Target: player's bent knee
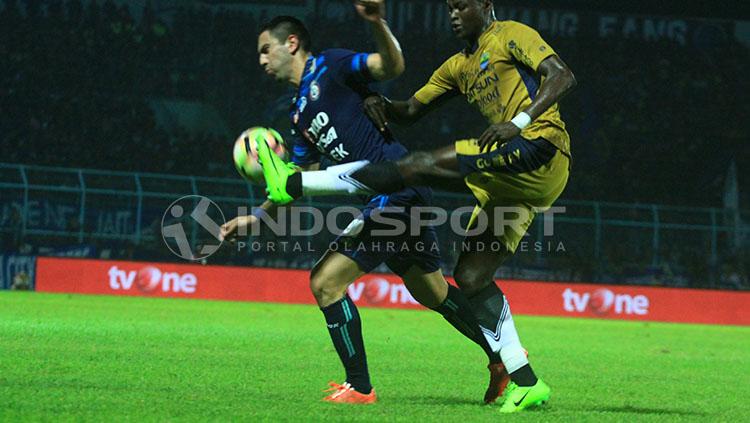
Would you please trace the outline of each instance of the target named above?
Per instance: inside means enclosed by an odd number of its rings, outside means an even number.
[[[331,304],[341,299],[345,292],[345,288],[343,288],[333,279],[313,275],[310,279],[310,287],[313,295],[320,306],[323,307]]]
[[[470,266],[462,266],[459,264],[454,271],[454,279],[461,290],[468,296],[470,296],[478,292],[483,288],[493,282],[493,275],[487,274],[486,272],[471,268]]]
[[[330,260],[321,260],[312,270],[310,276],[310,288],[320,307],[324,307],[340,300],[346,294],[346,290],[350,282],[348,277],[343,274]]]

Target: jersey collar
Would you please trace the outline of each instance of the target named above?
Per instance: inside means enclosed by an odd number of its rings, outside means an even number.
[[[308,87],[309,80],[314,73],[317,67],[316,62],[317,57],[310,53],[310,56],[307,60],[301,76],[300,83],[297,90],[296,94],[292,100],[292,106],[299,108],[301,99],[307,95]]]
[[[495,20],[488,27],[485,31],[481,34],[476,43],[471,46],[464,49],[464,53],[466,56],[470,56],[478,50],[480,45],[481,45],[485,38],[487,38],[492,31],[499,23],[499,21]]]

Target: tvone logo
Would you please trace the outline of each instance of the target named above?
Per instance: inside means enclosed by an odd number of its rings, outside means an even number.
[[[417,304],[417,302],[409,292],[405,285],[390,282],[384,279],[375,277],[376,278],[370,278],[356,282],[349,286],[348,291],[349,295],[355,302],[363,299],[369,304],[375,305],[385,302],[393,304]]]
[[[602,315],[607,314],[611,309],[615,314],[638,315],[644,315],[648,314],[649,301],[648,297],[641,295],[616,294],[610,290],[605,288],[598,289],[592,293],[579,293],[568,288],[563,292],[564,310],[570,312],[584,312],[587,308],[596,314]]]
[[[153,266],[147,266],[137,271],[133,270],[131,271],[121,270],[116,266],[112,266],[108,272],[110,288],[114,290],[129,290],[134,286],[143,293],[150,293],[159,290],[166,293],[183,293],[190,294],[195,293],[197,284],[197,279],[195,275],[191,273],[180,274],[175,272],[163,272],[159,269]]]

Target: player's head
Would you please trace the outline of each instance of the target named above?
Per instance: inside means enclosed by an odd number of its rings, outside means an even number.
[[[290,81],[293,76],[293,64],[295,57],[301,58],[304,64],[304,59],[310,50],[311,40],[309,32],[301,21],[293,17],[287,16],[278,16],[262,26],[258,39],[259,62],[265,71],[279,81]]]
[[[494,6],[492,0],[447,0],[449,14],[451,26],[454,33],[460,39],[471,42],[476,41],[485,29],[486,25],[494,19]]]

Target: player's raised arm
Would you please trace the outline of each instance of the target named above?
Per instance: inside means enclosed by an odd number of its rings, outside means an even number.
[[[404,101],[395,100],[391,100],[384,96],[378,94],[374,94],[366,98],[363,102],[363,107],[367,115],[380,130],[384,131],[389,122],[407,125],[414,123],[429,112],[437,107],[445,101],[453,97],[449,96],[443,97],[436,101],[427,105],[423,104],[414,97]]]
[[[567,66],[556,54],[543,60],[538,66],[537,73],[543,77],[537,96],[527,108],[521,112],[509,122],[492,125],[484,132],[478,140],[478,144],[482,150],[490,150],[494,144],[507,140],[520,134],[522,130],[560,100],[576,86],[577,82],[572,72]]]
[[[503,142],[521,134],[523,130],[565,96],[577,83],[573,73],[554,51],[551,46],[544,41],[537,31],[521,23],[506,23],[506,37],[507,43],[503,42],[503,46],[508,48],[507,52],[522,66],[535,74],[540,83],[538,91],[530,94],[531,103],[508,122],[491,125],[477,140],[481,150],[490,150],[493,145]]]
[[[381,131],[385,129],[388,120],[401,124],[410,124],[415,122],[432,110],[459,94],[454,72],[453,57],[444,63],[434,72],[429,81],[408,100],[404,101],[393,101],[381,96],[368,97],[364,102],[363,108],[373,122]]]
[[[528,108],[524,112],[529,116],[532,121],[539,117],[546,110],[561,99],[578,84],[573,73],[563,61],[556,55],[547,58],[540,63],[538,69],[538,73],[544,78],[536,98]]]
[[[367,58],[367,66],[370,73],[375,80],[386,80],[395,78],[401,74],[405,68],[405,61],[398,41],[392,33],[385,19],[385,4],[384,0],[359,0],[355,2],[356,11],[371,24],[377,46],[377,53],[370,54]]]

